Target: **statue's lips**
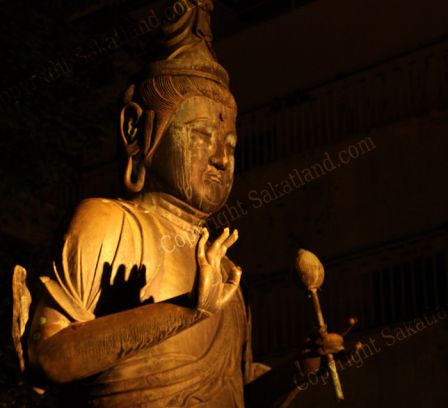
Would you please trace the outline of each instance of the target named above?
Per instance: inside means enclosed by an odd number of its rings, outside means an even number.
[[[223,178],[224,177],[220,174],[212,171],[207,171],[205,174],[205,179],[210,182],[220,184],[222,184]]]

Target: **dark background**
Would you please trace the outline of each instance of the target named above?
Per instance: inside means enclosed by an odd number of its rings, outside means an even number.
[[[216,51],[222,65],[228,69],[240,112],[236,186],[218,222],[238,227],[241,239],[230,255],[242,266],[253,309],[254,328],[253,337],[256,359],[275,365],[299,347],[312,326],[312,310],[294,275],[295,251],[302,246],[318,254],[326,266],[327,278],[320,294],[330,330],[345,330],[347,318],[355,314],[360,322],[349,338],[377,344],[363,355],[361,363],[343,370],[341,376],[346,395],[346,407],[443,407],[447,399],[448,362],[446,309],[448,292],[447,261],[448,34],[448,4],[442,0],[339,0],[290,1],[274,0],[217,0],[213,17]],[[132,74],[153,55],[157,29],[142,34],[134,27],[152,12],[161,19],[165,8],[162,2],[130,0],[64,1],[37,1],[0,1],[1,80],[0,85],[0,276],[1,280],[0,407],[52,406],[51,397],[36,397],[21,379],[10,338],[12,268],[19,263],[27,267],[33,291],[37,275],[48,271],[51,255],[77,202],[88,196],[121,196],[121,167],[116,135],[117,101]],[[278,198],[263,191],[287,178],[294,169],[301,171],[323,161],[326,152],[337,162],[341,150],[360,153],[348,163],[318,177]],[[310,386],[295,402],[297,406],[334,405],[331,385]],[[375,147],[361,152],[359,141],[372,140]],[[253,197],[266,197],[258,209]]]

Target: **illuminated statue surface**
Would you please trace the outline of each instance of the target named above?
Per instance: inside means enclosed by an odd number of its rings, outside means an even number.
[[[172,51],[165,59],[150,65],[143,80],[128,89],[121,114],[121,133],[129,158],[124,184],[135,194],[131,201],[90,199],[80,204],[67,232],[61,258],[54,264],[54,276],[43,279],[48,295],[39,305],[34,317],[29,344],[30,364],[45,373],[53,383],[74,383],[92,404],[107,407],[149,406],[154,407],[205,405],[219,407],[243,406],[243,383],[242,360],[247,361],[246,382],[251,377],[248,344],[247,312],[239,287],[241,270],[225,256],[226,251],[237,239],[237,232],[224,231],[218,239],[209,245],[207,230],[200,227],[208,216],[222,207],[231,189],[234,167],[236,105],[228,89],[227,75],[215,60],[210,48],[209,17],[211,2],[204,2],[200,6],[191,8],[174,27],[168,27]],[[199,244],[192,246],[173,246],[177,236],[186,234]]]
[[[40,378],[46,377],[49,382],[63,384],[67,402],[102,407],[244,407],[244,387],[266,371],[267,367],[252,363],[249,313],[239,286],[241,269],[226,257],[226,252],[238,239],[237,231],[224,230],[215,241],[210,242],[208,232],[203,226],[207,218],[223,206],[231,190],[234,168],[234,152],[237,140],[235,125],[237,108],[229,89],[227,72],[216,62],[211,46],[210,19],[212,1],[190,1],[192,6],[178,21],[164,29],[166,56],[145,68],[143,77],[126,90],[120,117],[120,132],[128,157],[124,184],[132,195],[129,201],[94,198],[86,200],[79,205],[66,234],[61,255],[54,263],[54,273],[41,279],[45,286],[45,295],[40,299],[34,315],[28,342],[29,368]],[[177,245],[179,235],[195,245]]]

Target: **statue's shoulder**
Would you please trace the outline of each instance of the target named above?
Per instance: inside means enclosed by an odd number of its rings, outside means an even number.
[[[134,202],[121,199],[90,198],[81,201],[76,210],[72,219],[65,238],[75,242],[83,247],[93,247],[102,246],[103,249],[112,248],[125,245],[127,248],[134,247],[138,250],[144,243],[151,244],[159,235],[157,217],[153,214],[143,212],[141,208]]]
[[[122,215],[125,211],[123,204],[124,200],[103,198],[98,197],[96,198],[90,198],[82,200],[77,207],[73,218],[74,220],[78,219],[82,219],[85,221],[91,220],[106,219],[110,217],[118,217]]]
[[[49,277],[43,282],[55,302],[63,308],[74,321],[84,321],[94,318],[96,305],[105,282],[113,282],[119,270],[124,272],[125,281],[129,278],[131,272],[136,267],[139,271],[146,261],[144,246],[146,242],[142,230],[138,224],[139,220],[133,214],[135,208],[122,200],[99,198],[90,198],[80,202],[74,214],[64,237],[62,251],[58,253],[54,261],[54,278]]]
[[[135,217],[130,216],[132,212],[132,207],[126,201],[117,199],[95,198],[89,198],[80,202],[73,215],[65,239],[70,238],[88,245],[95,242],[100,243],[110,241],[117,241],[122,235],[124,230],[129,229],[129,224]]]
[[[129,217],[135,219],[139,218],[141,216],[139,208],[135,203],[121,199],[95,198],[88,198],[81,201],[76,209],[71,223],[81,224],[84,228],[88,226],[101,226],[106,229],[111,226],[116,226],[116,223]]]

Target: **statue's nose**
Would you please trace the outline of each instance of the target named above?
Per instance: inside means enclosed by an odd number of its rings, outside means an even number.
[[[210,158],[210,164],[212,165],[219,170],[225,170],[227,166],[228,162],[228,158],[227,151],[226,151],[224,143],[218,141],[216,144],[215,149],[211,157]]]

